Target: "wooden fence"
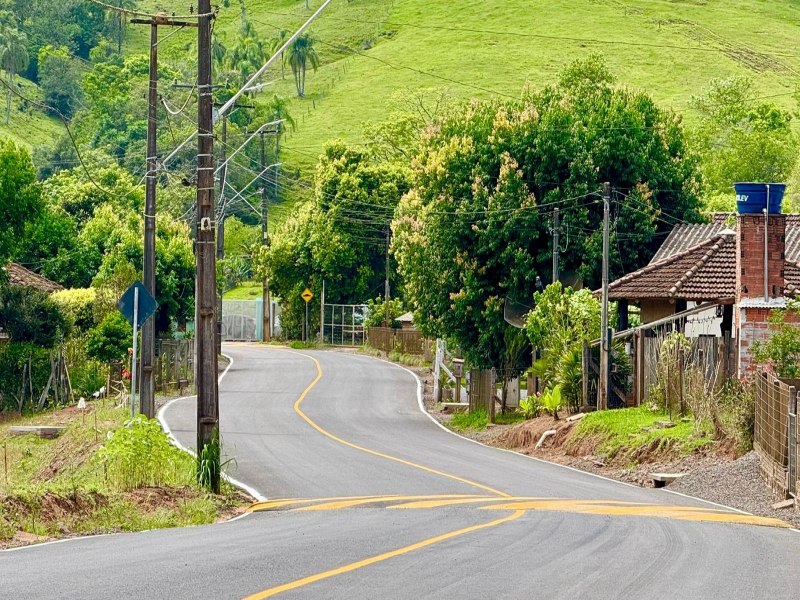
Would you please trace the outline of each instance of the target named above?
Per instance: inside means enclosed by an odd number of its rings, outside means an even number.
[[[422,356],[427,360],[432,360],[432,342],[424,337],[420,332],[413,330],[408,330],[380,327],[370,327],[367,331],[367,344],[372,347],[388,353],[394,351],[402,353]]]
[[[155,376],[155,384],[158,391],[165,392],[169,390],[178,390],[180,394],[188,387],[193,385],[195,377],[194,360],[195,356],[194,347],[194,340],[157,340],[156,358],[154,366]]]

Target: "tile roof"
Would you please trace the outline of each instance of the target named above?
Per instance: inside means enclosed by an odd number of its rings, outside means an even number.
[[[722,229],[716,236],[701,241],[695,245],[669,255],[615,281],[609,285],[609,298],[634,300],[651,299],[723,300],[735,297],[735,246],[736,242],[734,232]]]
[[[10,285],[18,287],[31,287],[49,293],[65,289],[62,286],[16,263],[10,263],[2,268],[6,272]]]
[[[609,287],[609,298],[627,300],[656,299],[716,300],[733,298],[735,294],[735,284],[736,238],[734,229],[729,228],[729,213],[716,213],[709,224],[680,224],[674,228],[648,265],[613,282]],[[786,238],[784,275],[786,296],[800,295],[800,214],[786,215]]]
[[[650,261],[652,263],[659,262],[677,253],[682,252],[699,244],[707,241],[715,237],[722,231],[726,229],[724,219],[718,223],[698,224],[692,224],[688,223],[675,226],[659,249]]]

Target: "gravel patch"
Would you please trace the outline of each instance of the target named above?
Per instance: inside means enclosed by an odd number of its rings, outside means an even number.
[[[685,477],[669,485],[668,489],[739,509],[756,515],[777,518],[790,523],[800,529],[800,512],[794,508],[776,510],[771,507],[776,501],[762,480],[759,471],[759,458],[753,451],[736,460],[695,471]]]

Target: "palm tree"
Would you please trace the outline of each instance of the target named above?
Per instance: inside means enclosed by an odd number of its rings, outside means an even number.
[[[0,31],[0,65],[6,73],[8,82],[5,123],[7,126],[10,121],[11,98],[15,75],[19,72],[27,68],[29,61],[29,57],[26,44],[27,38],[25,34],[13,28],[6,28]]]
[[[280,163],[281,143],[282,132],[288,127],[294,130],[296,126],[296,122],[288,111],[289,104],[287,100],[277,95],[273,95],[272,99],[266,104],[266,110],[269,118],[275,121],[281,121],[277,127],[277,133],[275,136],[275,158],[276,162]],[[278,179],[280,172],[280,165],[275,167],[273,196],[273,201],[277,202],[279,198],[278,183]]]
[[[315,41],[309,34],[305,34],[298,37],[291,45],[288,50],[287,60],[292,70],[294,76],[298,97],[304,98],[306,71],[309,64],[315,71],[319,65],[319,59],[315,47]]]
[[[241,3],[240,24],[237,40],[228,57],[230,67],[239,72],[242,84],[246,82],[250,74],[258,70],[266,60],[268,54],[267,45],[260,38],[254,26],[247,16],[244,2]]]

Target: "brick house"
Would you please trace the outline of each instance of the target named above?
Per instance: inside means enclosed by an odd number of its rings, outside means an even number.
[[[743,374],[751,365],[750,347],[756,341],[765,339],[768,334],[767,318],[773,309],[786,307],[786,300],[800,293],[800,215],[770,214],[742,214],[734,215],[720,214],[709,224],[680,224],[674,228],[648,265],[609,284],[609,299],[618,302],[620,330],[626,328],[628,307],[632,304],[639,305],[642,325],[705,303],[714,305],[709,311],[686,318],[682,324],[688,337],[698,334],[698,323],[704,323],[704,330],[698,335],[712,335],[731,339],[737,351],[738,374]]]

